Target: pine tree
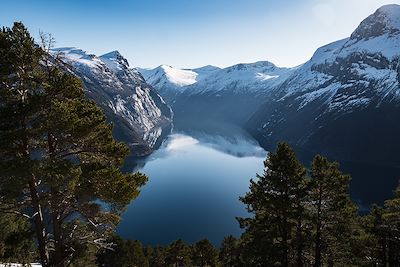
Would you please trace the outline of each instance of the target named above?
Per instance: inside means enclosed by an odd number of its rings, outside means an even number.
[[[365,230],[367,237],[367,243],[365,246],[365,252],[371,266],[387,266],[386,253],[387,249],[388,239],[388,229],[384,225],[384,221],[383,217],[384,209],[376,205],[373,205],[370,211],[370,213],[363,218],[363,227]]]
[[[391,266],[400,266],[400,186],[396,189],[394,198],[390,200],[385,201],[384,210],[382,217],[383,219],[383,223],[382,227],[384,228],[386,235],[386,240],[387,242],[385,248],[385,263]]]
[[[232,236],[228,236],[223,239],[219,252],[219,260],[222,266],[225,267],[236,267],[241,266],[240,263],[240,253],[239,242],[236,238]]]
[[[108,249],[104,249],[98,253],[97,258],[97,265],[105,267],[148,267],[149,263],[148,259],[145,254],[141,243],[135,240],[125,240],[117,236],[113,236],[110,241],[113,245],[112,250]]]
[[[313,266],[317,267],[326,265],[331,266],[349,266],[355,258],[351,253],[351,248],[350,243],[354,236],[356,229],[354,228],[358,225],[356,208],[349,198],[348,191],[350,176],[342,174],[339,169],[339,165],[334,162],[330,162],[324,157],[317,155],[312,162],[311,175],[311,182],[309,198],[310,198],[310,210],[312,221],[313,233],[314,261]]]
[[[218,266],[218,253],[216,249],[213,246],[207,239],[203,239],[194,244],[193,248],[192,257],[192,261],[195,266],[204,267],[214,267]]]
[[[36,249],[35,245],[33,241],[33,233],[30,227],[29,223],[26,218],[23,218],[15,214],[5,213],[0,213],[0,262],[5,263],[20,262],[18,263],[27,264],[36,260]]]
[[[38,133],[33,127],[37,122],[40,111],[40,106],[39,102],[41,93],[40,82],[40,67],[39,62],[43,54],[38,46],[34,42],[25,28],[21,23],[15,23],[12,29],[3,28],[0,43],[0,123],[0,140],[1,170],[1,192],[3,207],[6,206],[9,213],[8,206],[18,206],[17,200],[24,191],[28,190],[31,197],[29,203],[21,203],[20,211],[26,205],[34,211],[35,216],[33,218],[41,257],[44,261],[44,266],[48,264],[46,246],[46,237],[44,233],[44,223],[41,202],[38,198],[37,190],[38,180],[30,170],[34,169],[29,150],[35,149],[36,143],[32,141],[38,137]]]
[[[364,223],[363,225],[365,230],[368,235],[368,244],[366,247],[366,252],[370,265],[386,267],[400,266],[400,185],[395,191],[394,199],[386,200],[383,208],[376,205],[373,206],[369,214],[364,217]]]
[[[263,176],[257,175],[258,181],[251,180],[250,191],[240,200],[246,204],[249,212],[254,214],[254,217],[246,218],[239,218],[240,226],[246,230],[242,237],[244,260],[248,266],[282,266],[286,267],[295,262],[302,262],[303,258],[297,258],[303,254],[300,237],[302,224],[301,219],[304,208],[302,203],[306,193],[306,187],[305,170],[296,158],[294,151],[286,143],[279,143],[275,152],[269,154],[264,164],[264,172]]]
[[[34,41],[21,23],[15,23],[12,29],[4,28],[0,35],[0,164],[2,171],[0,178],[0,190],[1,202],[7,209],[3,212],[14,212],[30,219],[35,231],[42,266],[64,266],[74,262],[91,252],[92,258],[97,249],[107,245],[106,238],[118,222],[119,215],[125,205],[138,195],[138,188],[145,183],[146,177],[141,174],[122,174],[119,169],[128,153],[127,147],[113,139],[111,126],[107,124],[103,112],[93,102],[86,99],[80,80],[63,71],[57,60],[44,67],[43,62],[50,57]]]
[[[177,267],[183,267],[192,266],[191,258],[191,254],[190,247],[185,244],[181,239],[177,239],[179,240],[174,241],[167,247],[166,256],[165,263],[166,261],[166,266]]]
[[[167,257],[166,253],[166,248],[160,246],[156,246],[158,247],[155,247],[149,258],[149,263],[151,267],[162,267],[166,266],[166,257]],[[150,255],[149,253],[148,255]]]

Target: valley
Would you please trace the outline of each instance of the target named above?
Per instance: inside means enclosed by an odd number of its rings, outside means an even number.
[[[189,229],[194,222],[181,223],[178,215],[195,196],[199,185],[214,184],[204,189],[204,196],[217,183],[225,183],[226,188],[215,194],[222,195],[239,179],[242,191],[246,188],[246,183],[262,166],[262,158],[281,141],[286,141],[294,147],[300,160],[308,167],[314,155],[319,153],[339,162],[344,171],[353,176],[350,189],[351,198],[358,203],[360,212],[367,212],[373,203],[381,204],[390,196],[399,179],[400,161],[398,156],[400,129],[398,122],[400,115],[400,5],[390,5],[382,7],[363,21],[350,37],[324,46],[317,50],[309,61],[299,66],[291,68],[281,68],[268,61],[239,64],[224,68],[209,65],[192,69],[180,69],[167,65],[162,65],[154,69],[131,68],[127,60],[117,51],[100,56],[91,55],[77,48],[61,48],[52,50],[54,54],[59,53],[64,62],[71,66],[70,71],[82,79],[88,97],[101,105],[113,127],[114,136],[130,146],[132,153],[124,168],[127,172],[142,171],[154,179],[143,192],[144,203],[155,203],[154,187],[160,186],[170,188],[181,188],[180,179],[186,179],[183,191],[192,192],[169,204],[170,212],[177,215],[171,217],[170,228],[182,223],[182,229]],[[156,238],[152,239],[149,232],[139,226],[147,225],[147,221],[129,220],[141,214],[140,209],[151,210],[151,221],[163,221],[163,216],[157,213],[162,207],[146,206],[129,208],[119,229],[123,236],[133,238],[135,234],[128,230],[133,223],[138,231],[148,238],[146,242],[156,244]],[[248,168],[246,174],[230,177],[220,171],[237,167],[235,161],[244,166],[248,160],[258,163],[258,167]],[[238,192],[236,188],[227,205],[234,207],[238,215],[245,209],[238,205]],[[217,167],[208,158],[214,157],[216,152],[223,156],[221,166]],[[217,215],[211,206],[204,204],[204,218]],[[201,162],[209,172],[202,175],[197,168]],[[230,225],[235,223],[233,216],[222,216]],[[195,240],[193,228],[185,236],[189,240]],[[184,166],[179,173],[171,175],[178,166]],[[166,237],[159,240],[166,243],[172,240]],[[150,229],[163,229],[160,225]],[[170,147],[178,146],[177,152]],[[240,145],[246,139],[245,146]],[[182,157],[187,152],[188,158]]]
[[[399,267],[400,260],[400,4],[390,0],[315,1],[227,0],[177,1],[68,1],[13,1],[3,4],[0,36],[0,266],[86,267],[193,267],[261,267],[270,266],[293,267],[356,267]]]

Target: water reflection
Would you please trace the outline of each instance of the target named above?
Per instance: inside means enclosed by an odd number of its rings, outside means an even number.
[[[146,244],[156,245],[160,244],[164,245],[180,237],[190,243],[206,238],[210,239],[214,244],[218,245],[224,236],[232,234],[238,236],[241,231],[234,217],[246,216],[246,211],[238,199],[248,191],[249,181],[257,173],[262,173],[264,160],[267,153],[256,141],[240,130],[224,127],[224,131],[199,131],[182,129],[166,136],[155,134],[157,140],[154,144],[158,149],[149,156],[140,158],[132,157],[126,162],[125,171],[135,171],[139,170],[149,176],[149,182],[143,188],[137,200],[133,201],[122,217],[122,221],[118,227],[118,233],[125,238],[137,239]],[[361,212],[367,211],[372,203],[382,204],[385,199],[391,198],[400,177],[400,168],[396,167],[340,162],[342,171],[353,176],[350,188],[351,198],[359,204]],[[296,148],[297,156],[305,166],[309,166],[314,155]]]
[[[238,135],[233,139],[227,139],[217,144],[211,141],[222,140],[222,136],[211,137],[202,133],[198,136],[181,133],[176,133],[168,136],[157,151],[148,157],[139,159],[130,163],[130,168],[138,169],[149,176],[149,181],[143,189],[138,198],[128,207],[118,228],[118,233],[128,239],[137,239],[146,244],[166,244],[180,237],[188,242],[194,242],[203,238],[209,238],[214,244],[219,244],[223,237],[230,234],[239,235],[241,231],[234,217],[247,215],[244,207],[238,198],[248,190],[249,179],[255,176],[256,172],[261,172],[266,153],[255,141]]]

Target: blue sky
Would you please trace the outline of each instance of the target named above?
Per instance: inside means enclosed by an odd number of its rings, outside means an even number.
[[[107,1],[103,0],[2,0],[0,12],[0,26],[10,26],[15,21],[22,21],[30,30],[33,36],[37,36],[39,30],[53,34],[57,42],[57,46],[74,46],[98,55],[114,50],[119,50],[129,61],[132,66],[151,67],[166,64],[182,68],[197,67],[210,64],[223,67],[238,63],[268,60],[280,66],[295,66],[308,60],[317,48],[330,42],[347,37],[365,17],[372,13],[383,4],[394,3],[400,4],[400,0],[111,0]]]

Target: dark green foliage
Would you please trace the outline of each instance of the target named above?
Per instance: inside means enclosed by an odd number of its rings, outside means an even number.
[[[240,263],[240,253],[239,240],[232,236],[229,236],[224,238],[221,245],[219,252],[219,259],[221,266],[226,267],[232,267],[241,266]]]
[[[371,265],[378,266],[400,266],[400,186],[396,189],[394,198],[386,201],[383,208],[376,206],[373,207],[369,215],[365,217],[365,226],[369,238],[369,242],[367,247],[368,255]]]
[[[252,217],[239,219],[241,227],[245,229],[242,239],[244,246],[243,255],[245,262],[248,266],[289,266],[290,262],[297,261],[297,250],[292,248],[302,245],[299,244],[302,233],[297,228],[299,221],[301,221],[304,210],[303,202],[304,202],[306,182],[305,175],[305,170],[297,160],[294,151],[286,144],[280,142],[275,152],[269,154],[268,158],[264,163],[264,175],[258,175],[256,181],[251,180],[250,191],[240,200],[247,205],[247,210],[255,215]]]
[[[73,262],[76,266],[82,266],[82,258],[93,259],[96,250],[107,245],[105,239],[118,222],[120,213],[126,204],[136,197],[147,178],[141,174],[122,174],[119,169],[129,151],[124,144],[116,142],[112,136],[112,127],[106,123],[105,115],[94,103],[86,99],[80,80],[66,72],[63,65],[46,51],[47,43],[40,47],[36,45],[26,29],[21,23],[16,23],[12,29],[5,28],[1,31],[0,38],[0,167],[0,201],[3,207],[7,207],[6,212],[13,212],[29,218],[36,233],[39,255],[43,266],[64,266]]]
[[[400,266],[400,185],[396,190],[394,199],[388,200],[385,202],[383,215],[384,223],[383,227],[387,229],[387,242],[388,240],[387,249],[387,260],[390,266]]]
[[[97,262],[98,266],[109,267],[135,267],[133,266],[141,267],[149,267],[148,256],[149,255],[145,255],[144,250],[139,241],[125,240],[121,238],[116,236],[111,239],[112,245],[111,249],[103,250],[98,254],[97,258]]]
[[[179,240],[174,241],[167,247],[165,260],[166,266],[181,267],[192,266],[191,255],[191,250],[189,246],[184,243],[181,239],[177,239]]]
[[[355,263],[355,255],[352,253],[350,244],[356,236],[357,226],[359,225],[356,207],[351,201],[348,194],[348,189],[350,178],[348,175],[344,175],[340,172],[338,164],[330,162],[325,158],[318,155],[314,159],[311,165],[311,177],[309,195],[309,211],[311,218],[310,227],[311,225],[313,236],[313,264],[315,267],[320,266],[324,266],[328,264],[336,266],[350,266]],[[329,261],[335,261],[330,264]]]
[[[218,253],[216,249],[213,246],[207,239],[203,239],[194,244],[192,251],[192,261],[195,266],[197,266],[206,267],[204,266],[214,267],[218,266]]]
[[[309,176],[305,173],[304,169],[296,159],[293,151],[285,144],[279,144],[276,151],[270,154],[265,162],[265,170],[263,175],[258,177],[257,181],[251,181],[250,192],[240,199],[247,205],[248,209],[255,216],[238,220],[245,231],[240,240],[240,261],[243,266],[360,266],[385,266],[389,261],[392,267],[398,265],[398,241],[399,203],[397,199],[386,201],[384,209],[373,208],[369,216],[362,218],[358,215],[356,207],[351,201],[348,194],[350,177],[341,173],[337,163],[328,161],[325,157],[317,156],[313,159]]]
[[[152,267],[161,267],[166,266],[166,248],[158,246],[154,248],[148,247],[145,250],[145,252],[149,260],[149,265]]]
[[[19,216],[12,214],[0,213],[0,262],[7,263],[16,262],[23,263],[29,263],[36,260],[36,249],[35,245],[33,241],[33,233],[31,229],[27,220]]]

